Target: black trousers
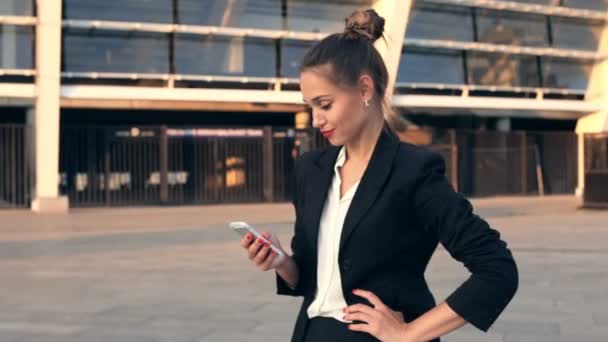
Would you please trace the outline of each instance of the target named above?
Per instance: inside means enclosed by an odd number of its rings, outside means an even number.
[[[315,317],[309,320],[304,341],[307,342],[339,342],[343,341],[352,342],[377,342],[379,340],[369,334],[361,332],[352,331],[348,329],[348,324],[329,317]]]
[[[309,320],[304,340],[304,342],[340,342],[344,341],[351,342],[376,342],[380,340],[367,333],[353,331],[348,329],[348,324],[344,323],[332,318],[324,317],[315,317]],[[440,342],[440,339],[436,339],[431,342]]]

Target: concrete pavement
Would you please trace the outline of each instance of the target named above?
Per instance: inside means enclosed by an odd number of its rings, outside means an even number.
[[[238,244],[238,237],[225,227],[225,222],[235,219],[247,220],[259,227],[277,233],[286,246],[291,234],[293,211],[289,204],[231,205],[202,207],[87,209],[74,210],[67,216],[37,216],[25,211],[0,211],[0,341],[278,341],[288,341],[300,299],[275,296],[273,274],[259,272],[252,268]],[[474,204],[479,214],[501,232],[513,251],[520,269],[520,288],[514,300],[487,334],[466,327],[442,339],[449,342],[502,341],[608,341],[608,211],[578,211],[573,196],[538,198],[502,198],[475,200]],[[440,248],[430,264],[426,277],[438,301],[443,299],[468,276],[467,270]]]

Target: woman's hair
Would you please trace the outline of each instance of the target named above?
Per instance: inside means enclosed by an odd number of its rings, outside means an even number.
[[[403,120],[393,112],[385,97],[388,83],[388,72],[382,57],[374,46],[374,42],[383,36],[385,21],[374,9],[355,11],[345,19],[345,30],[341,33],[334,33],[323,39],[310,49],[304,57],[300,66],[300,72],[312,69],[318,70],[336,85],[352,88],[356,86],[361,75],[367,73],[374,81],[374,92],[380,104],[385,119],[392,131],[401,131],[406,127]]]

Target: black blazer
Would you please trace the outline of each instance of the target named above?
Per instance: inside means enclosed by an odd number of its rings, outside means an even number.
[[[461,262],[471,273],[470,277],[446,299],[447,304],[468,322],[484,332],[488,330],[514,296],[518,286],[518,271],[511,253],[497,231],[489,227],[488,223],[474,214],[470,202],[452,188],[444,175],[445,167],[442,157],[424,148],[402,142],[385,128],[380,135],[372,156],[360,182],[344,222],[338,257],[344,297],[348,305],[369,302],[351,293],[356,288],[372,291],[389,307],[404,314],[405,321],[409,322],[433,308],[436,304],[424,277],[426,267],[440,241],[453,258]],[[295,232],[291,244],[294,260],[299,268],[299,282],[293,291],[277,274],[277,294],[304,297],[291,340],[298,342],[303,339],[308,321],[307,310],[315,296],[317,265],[317,240],[321,215],[333,175],[333,169],[340,147],[332,147],[322,151],[309,152],[298,159],[295,168],[294,206],[296,211]]]

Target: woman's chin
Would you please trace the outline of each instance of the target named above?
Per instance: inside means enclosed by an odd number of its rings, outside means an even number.
[[[328,142],[333,146],[342,146],[343,144],[343,142],[341,140],[331,137],[329,139],[328,137]]]

